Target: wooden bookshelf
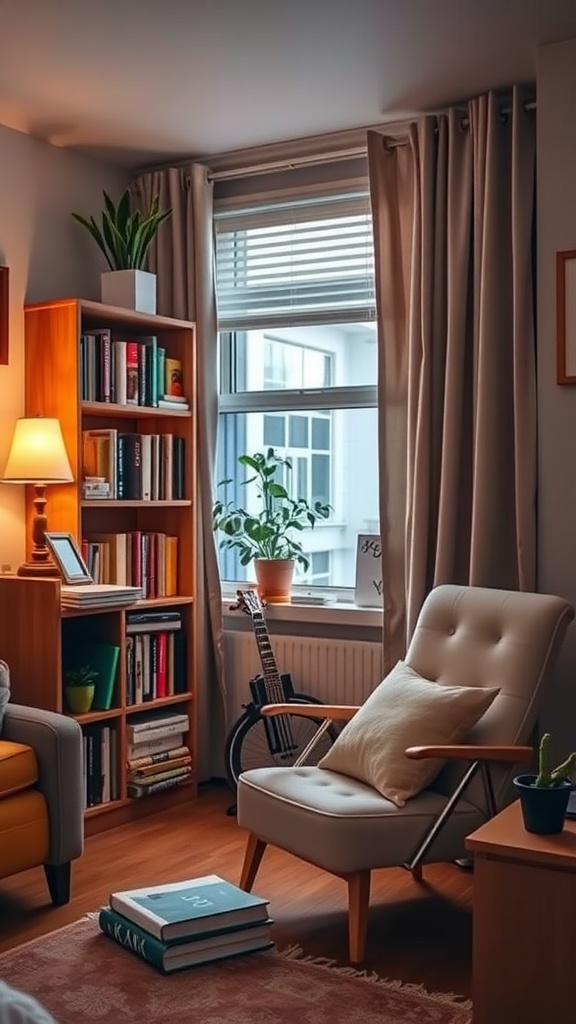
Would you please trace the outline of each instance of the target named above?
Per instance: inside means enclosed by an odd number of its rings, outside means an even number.
[[[75,482],[47,489],[49,530],[70,532],[79,544],[93,533],[163,533],[178,537],[177,596],[150,598],[137,603],[144,608],[178,607],[186,637],[186,691],[138,705],[127,705],[126,680],[126,608],[64,611],[60,605],[59,581],[0,577],[0,632],[2,656],[10,666],[14,701],[64,712],[62,675],[68,620],[79,617],[86,638],[120,645],[120,658],[112,709],[77,717],[82,724],[109,722],[117,730],[119,799],[86,809],[87,831],[96,831],[197,795],[196,767],[189,783],[136,800],[126,796],[126,725],[134,712],[154,713],[161,709],[185,710],[190,721],[186,741],[196,762],[196,661],[195,654],[196,564],[195,484],[196,478],[196,362],[195,325],[189,322],[135,312],[80,299],[68,299],[25,306],[25,374],[26,416],[50,416],[59,418]],[[86,429],[114,429],[132,433],[170,433],[185,439],[185,498],[178,500],[142,500],[86,499],[82,497],[82,431]],[[113,339],[135,340],[153,334],[169,356],[181,361],[184,391],[192,408],[183,411],[82,400],[80,336],[88,330],[110,328]],[[26,494],[27,537],[31,537],[32,494]]]

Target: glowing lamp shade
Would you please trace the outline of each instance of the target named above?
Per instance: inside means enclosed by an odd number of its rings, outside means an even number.
[[[45,534],[47,527],[47,518],[44,512],[46,504],[45,490],[47,484],[72,482],[73,477],[59,422],[56,418],[35,417],[17,419],[7,463],[3,475],[3,482],[8,483],[33,484],[35,492],[34,501],[35,513],[33,523],[33,547],[31,561],[19,566],[18,575],[29,576],[49,575],[56,576],[60,573],[52,560],[45,542]]]

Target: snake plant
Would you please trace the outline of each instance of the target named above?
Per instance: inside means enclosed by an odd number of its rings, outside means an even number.
[[[103,191],[105,207],[101,216],[101,227],[91,215],[89,220],[78,213],[72,212],[73,218],[89,231],[104,255],[111,270],[142,269],[147,251],[160,225],[171,216],[171,209],[159,211],[159,195],[153,197],[148,213],[144,216],[138,211],[131,213],[129,189],[126,189],[116,206],[107,193]]]

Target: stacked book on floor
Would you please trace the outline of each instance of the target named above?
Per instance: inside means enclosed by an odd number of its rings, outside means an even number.
[[[214,874],[184,881],[113,893],[109,897],[109,905],[99,911],[99,926],[104,934],[166,974],[183,968],[268,949],[273,945],[270,934],[271,920],[268,915],[268,901],[244,891]]]
[[[161,791],[173,788],[187,782],[192,772],[192,761],[190,749],[185,745],[185,736],[189,728],[189,719],[186,712],[173,712],[167,711],[134,718],[127,724],[127,794],[133,798],[140,798]]]

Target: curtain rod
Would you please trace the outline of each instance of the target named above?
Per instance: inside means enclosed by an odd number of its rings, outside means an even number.
[[[211,181],[218,181],[235,179],[286,170],[293,170],[299,167],[322,165],[334,162],[338,162],[349,159],[365,157],[367,152],[366,146],[335,151],[321,155],[317,154],[259,164],[242,168],[211,172],[206,177]]]

